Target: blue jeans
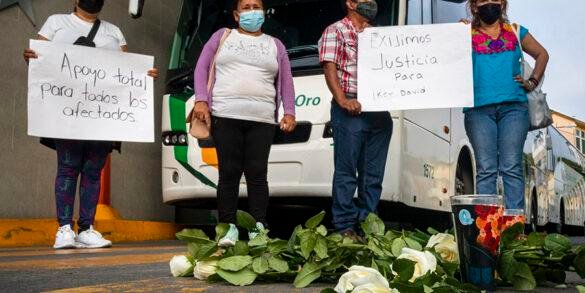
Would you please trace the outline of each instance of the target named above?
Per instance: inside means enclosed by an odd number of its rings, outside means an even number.
[[[376,212],[381,194],[386,162],[392,131],[393,123],[389,112],[375,112],[363,113],[358,116],[351,116],[333,101],[331,109],[331,121],[333,130],[334,148],[334,173],[332,194],[333,198],[332,214],[335,229],[342,232],[351,229],[355,229],[358,223],[362,221],[371,213]],[[353,198],[357,187],[358,197]]]
[[[504,185],[505,203],[505,209],[525,209],[524,197],[525,187],[525,182],[523,166],[523,150],[529,127],[529,120],[527,103],[503,103],[470,109],[465,114],[465,128],[475,153],[477,173],[476,177],[478,194],[496,194],[498,173],[502,176]]]

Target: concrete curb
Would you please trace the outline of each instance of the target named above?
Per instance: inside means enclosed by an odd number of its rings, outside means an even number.
[[[162,222],[141,221],[115,220],[96,220],[95,225],[95,229],[100,232],[105,238],[114,242],[130,242],[160,240],[170,240],[175,239],[175,233],[179,231],[180,227],[174,223]],[[42,246],[53,246],[58,225],[55,219],[0,219],[0,247]]]

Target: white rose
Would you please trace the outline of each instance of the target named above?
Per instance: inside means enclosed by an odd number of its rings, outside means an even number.
[[[429,240],[426,247],[429,248],[434,248],[436,252],[440,255],[444,261],[458,263],[459,261],[458,249],[457,244],[453,235],[449,234],[440,233],[432,236]]]
[[[199,280],[206,280],[210,276],[216,273],[217,269],[217,265],[218,261],[214,260],[212,261],[197,261],[193,272],[194,273],[194,277]]]
[[[169,263],[171,272],[174,278],[175,277],[183,277],[192,275],[193,271],[193,267],[194,267],[192,263],[186,256],[182,255],[180,256],[174,256]]]
[[[334,290],[339,293],[344,293],[360,286],[369,284],[373,286],[385,288],[389,289],[389,283],[376,269],[360,266],[352,266],[346,273],[341,276],[337,285]],[[381,291],[374,291],[377,292],[383,292]]]
[[[412,277],[409,281],[414,282],[418,278],[425,275],[429,272],[435,272],[437,265],[437,261],[434,255],[427,251],[424,252],[409,248],[403,248],[400,256],[398,256],[398,259],[407,259],[415,262],[414,273]]]
[[[378,284],[365,284],[354,288],[355,289],[351,292],[354,293],[400,293],[397,289],[381,286]]]

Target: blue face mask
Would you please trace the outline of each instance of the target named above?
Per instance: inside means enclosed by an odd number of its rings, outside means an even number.
[[[248,32],[256,32],[260,30],[263,24],[265,19],[263,10],[253,10],[249,11],[243,12],[239,14],[239,24],[241,28]]]

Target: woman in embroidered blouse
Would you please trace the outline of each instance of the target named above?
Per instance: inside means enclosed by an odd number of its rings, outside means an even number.
[[[465,110],[465,128],[475,152],[477,171],[477,194],[496,194],[497,177],[498,173],[503,177],[506,210],[509,215],[524,215],[525,202],[524,197],[525,179],[523,169],[523,149],[529,128],[529,120],[527,102],[527,93],[535,89],[543,77],[549,58],[548,53],[524,27],[510,24],[507,17],[508,0],[469,0],[468,4],[473,17],[472,24],[473,64],[475,107]],[[520,62],[522,49],[536,60],[534,72],[528,80],[522,79]],[[518,29],[520,38],[521,48],[516,33]]]
[[[279,107],[282,101],[284,115],[280,123],[280,129],[285,132],[292,132],[296,125],[295,114],[293,78],[287,52],[283,44],[277,39],[263,33],[261,29],[265,14],[263,0],[235,0],[233,10],[234,18],[238,24],[238,29],[221,29],[215,33],[206,44],[198,60],[195,72],[195,83],[196,103],[194,109],[195,116],[202,121],[211,121],[211,132],[217,149],[219,170],[219,177],[217,190],[219,222],[231,224],[227,234],[219,240],[219,246],[234,246],[240,236],[235,225],[238,195],[242,173],[245,175],[250,212],[257,222],[254,231],[249,232],[249,239],[253,238],[265,230],[269,194],[267,180],[267,172],[268,158],[277,123]],[[209,93],[207,87],[210,68],[215,59],[215,76]]]

